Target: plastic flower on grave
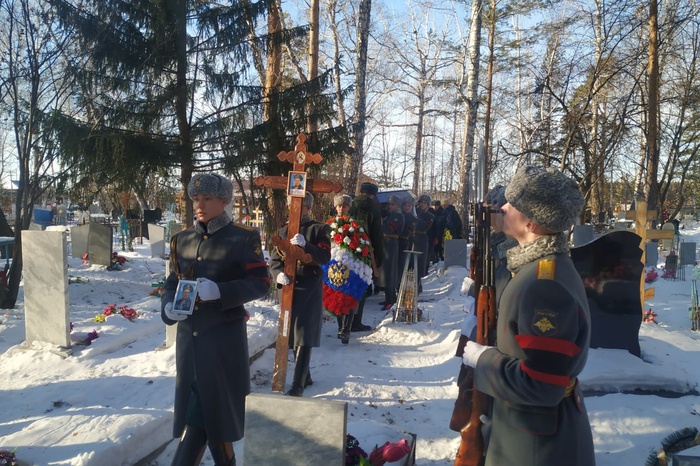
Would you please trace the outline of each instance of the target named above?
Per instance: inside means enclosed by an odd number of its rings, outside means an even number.
[[[410,453],[411,448],[406,439],[401,439],[400,441],[392,443],[387,442],[380,447],[376,446],[369,457],[370,462],[372,466],[382,466],[388,462],[392,463],[398,461]]]
[[[97,314],[93,319],[93,322],[98,323],[103,323],[107,320],[106,319],[105,315],[101,314]]]
[[[12,451],[4,450],[0,450],[0,465],[5,466],[18,466],[15,453],[16,449]]]
[[[89,332],[86,338],[86,342],[90,342],[98,338],[99,338],[99,336],[96,330],[91,330],[93,331]]]
[[[359,441],[353,436],[347,433],[346,436],[345,466],[367,465],[371,464],[366,460],[367,454],[359,445]]]
[[[371,259],[369,245],[369,239],[361,226],[349,216],[337,216],[326,221],[332,230],[331,259],[328,263],[322,266],[324,272],[323,297],[323,307],[333,315],[344,315],[349,313],[357,304],[372,280]]]
[[[658,273],[657,273],[655,268],[652,268],[646,273],[645,278],[645,283],[652,283],[658,279]]]
[[[139,314],[133,308],[129,308],[126,306],[120,306],[119,309],[119,314],[131,321],[132,321],[139,317]]]
[[[107,306],[106,306],[102,313],[104,316],[108,316],[113,315],[117,313],[117,309],[116,304],[111,304]]]

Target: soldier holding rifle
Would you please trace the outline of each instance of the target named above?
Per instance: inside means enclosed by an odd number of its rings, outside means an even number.
[[[590,335],[590,314],[582,282],[570,258],[566,232],[573,224],[582,211],[585,201],[575,182],[556,170],[526,166],[517,171],[506,190],[503,223],[504,233],[518,241],[518,246],[508,250],[508,268],[514,275],[500,297],[496,347],[469,341],[464,349],[463,364],[474,368],[474,386],[480,392],[493,397],[492,429],[486,456],[486,466],[531,465],[558,465],[587,466],[595,464],[590,426],[577,376],[583,370],[587,357]],[[458,456],[456,464],[467,464]]]

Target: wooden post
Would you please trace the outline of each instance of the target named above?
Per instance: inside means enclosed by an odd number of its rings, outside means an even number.
[[[278,327],[272,383],[272,392],[283,392],[286,379],[289,337],[295,278],[297,262],[307,263],[312,261],[311,255],[305,253],[301,247],[290,244],[289,239],[299,232],[303,195],[292,195],[286,241],[277,235],[271,239],[272,244],[284,253],[284,272],[290,279],[290,284],[283,287],[280,302],[280,313]],[[306,173],[306,165],[313,163],[319,164],[323,159],[319,153],[314,154],[307,151],[305,134],[301,133],[297,136],[297,143],[292,151],[286,152],[282,151],[277,156],[280,161],[292,163],[294,169],[286,176],[273,176],[259,177],[254,180],[255,185],[273,189],[285,189],[289,195],[292,189],[291,181],[294,172],[298,173],[303,172],[305,179],[305,191],[323,193],[338,192],[343,188],[340,184],[325,180],[317,179],[309,179]]]

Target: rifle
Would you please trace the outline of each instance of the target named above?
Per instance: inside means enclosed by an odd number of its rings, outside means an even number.
[[[479,162],[477,166],[477,201],[473,206],[475,229],[473,250],[475,259],[469,267],[474,269],[475,290],[478,290],[475,307],[477,316],[476,342],[483,345],[493,345],[496,322],[495,266],[491,248],[490,235],[490,215],[494,212],[488,205],[484,205],[485,173],[485,157],[481,143],[479,149]],[[464,378],[459,385],[460,393],[457,401],[463,405],[460,409],[464,412],[465,398],[469,401],[467,421],[459,431],[461,439],[460,446],[455,459],[454,466],[479,466],[484,464],[484,442],[482,434],[480,416],[487,413],[488,405],[487,396],[473,388],[473,368],[462,366],[460,374]],[[457,351],[463,353],[464,345]],[[458,411],[456,402],[454,411]]]

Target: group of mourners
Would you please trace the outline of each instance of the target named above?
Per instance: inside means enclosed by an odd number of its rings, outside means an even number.
[[[496,339],[485,346],[474,341],[475,317],[467,317],[461,331],[468,339],[462,359],[463,367],[473,368],[474,387],[491,396],[488,424],[491,428],[486,455],[486,465],[594,465],[592,437],[581,390],[576,378],[585,365],[590,335],[590,318],[585,292],[568,255],[567,231],[580,214],[585,201],[576,184],[558,171],[527,166],[518,170],[507,187],[493,189],[488,202],[497,208],[492,223],[494,230],[499,320]],[[294,350],[295,363],[292,384],[286,395],[302,396],[305,388],[313,383],[309,369],[311,349],[321,345],[324,265],[331,260],[333,239],[329,222],[312,220],[313,197],[308,191],[303,199],[299,232],[288,238],[286,226],[278,235],[304,250],[313,259],[307,263],[298,262],[293,284],[284,271],[285,253],[273,247],[267,267],[258,230],[233,222],[224,209],[232,198],[232,182],[218,174],[194,174],[186,190],[194,203],[195,225],[173,236],[170,243],[170,269],[162,298],[162,318],[167,325],[177,324],[174,436],[180,438],[172,466],[197,466],[207,446],[217,466],[236,465],[232,443],[243,438],[244,404],[250,389],[250,372],[246,330],[247,313],[244,304],[267,295],[273,282],[279,287],[294,285],[289,348]],[[426,276],[429,262],[442,260],[442,242],[449,230],[451,239],[462,237],[462,224],[452,205],[434,205],[425,193],[416,200],[390,196],[384,212],[377,200],[378,188],[373,183],[363,183],[358,196],[339,195],[334,198],[335,215],[351,217],[361,225],[371,244],[374,272],[382,270],[386,311],[395,303],[407,250],[420,251],[417,276]],[[372,330],[361,321],[369,286],[349,313],[338,317],[338,339],[348,344],[350,332]],[[193,312],[187,315],[172,309],[179,280],[196,280],[198,284]]]

